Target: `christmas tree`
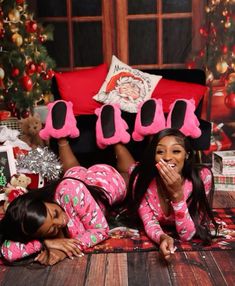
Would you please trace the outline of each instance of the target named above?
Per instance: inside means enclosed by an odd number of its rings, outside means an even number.
[[[0,10],[0,101],[5,101],[7,107],[11,110],[12,116],[23,117],[27,117],[30,112],[33,113],[33,108],[46,94],[50,92],[51,80],[55,64],[48,54],[46,49],[43,43],[47,40],[52,40],[52,26],[44,27],[33,19],[33,15],[29,12],[25,0],[2,0]]]
[[[218,79],[224,82],[227,92],[225,103],[229,108],[235,108],[235,0],[208,0],[208,4],[205,8],[206,14],[206,25],[200,28],[200,33],[204,42],[203,48],[195,55],[192,58],[187,64],[188,68],[197,67],[202,68],[206,71],[207,81],[210,84],[214,79]]]

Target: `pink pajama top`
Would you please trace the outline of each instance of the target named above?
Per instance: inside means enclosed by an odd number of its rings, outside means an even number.
[[[69,219],[67,227],[70,238],[77,238],[80,242],[80,248],[84,250],[95,245],[108,238],[109,227],[106,220],[104,212],[105,210],[103,205],[97,203],[83,183],[72,179],[65,179],[58,186],[55,193],[55,200],[65,211]],[[85,183],[96,186],[101,187],[110,204],[111,205],[122,201],[126,195],[126,185],[121,175],[111,166],[103,164],[98,164],[87,169],[80,166],[71,168],[65,173],[64,177],[73,177],[84,181]],[[26,244],[6,240],[1,247],[1,251],[4,258],[11,262],[37,252],[42,248],[42,244],[38,240],[34,240]]]
[[[160,236],[165,233],[162,229],[161,225],[175,225],[177,232],[179,236],[182,241],[187,241],[191,239],[194,235],[196,231],[194,223],[189,213],[188,208],[186,201],[189,197],[192,192],[192,182],[186,179],[183,186],[184,197],[182,201],[175,203],[171,202],[172,209],[170,215],[168,216],[165,215],[161,208],[159,199],[157,191],[156,181],[154,179],[150,184],[142,200],[138,211],[141,219],[143,223],[145,231],[149,238],[155,242],[159,244],[160,242]],[[204,184],[206,195],[208,195],[211,189],[212,179],[211,173],[207,168],[203,168],[200,173],[201,178]]]

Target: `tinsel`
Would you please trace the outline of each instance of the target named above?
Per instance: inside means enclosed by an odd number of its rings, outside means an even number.
[[[16,160],[16,164],[17,168],[21,169],[27,169],[33,173],[37,173],[36,174],[40,173],[41,174],[43,178],[47,179],[49,181],[55,180],[59,178],[62,171],[62,166],[59,161],[56,155],[50,150],[46,147],[42,148],[39,147],[30,151],[29,151],[27,155],[19,155]]]

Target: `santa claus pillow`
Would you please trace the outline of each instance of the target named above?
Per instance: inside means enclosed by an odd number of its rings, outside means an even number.
[[[132,68],[118,59],[117,57],[113,56],[109,71],[105,80],[97,95],[94,96],[93,99],[106,104],[115,103],[119,103],[121,110],[128,111],[126,112],[136,113],[138,104],[150,98],[154,89],[162,76],[145,73],[137,69]]]

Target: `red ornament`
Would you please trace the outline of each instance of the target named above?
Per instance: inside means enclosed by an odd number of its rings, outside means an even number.
[[[30,113],[28,110],[23,110],[21,113],[21,117],[24,118],[25,118],[29,117]]]
[[[196,65],[195,61],[191,60],[192,61],[189,61],[186,63],[186,67],[189,69],[191,69],[195,68]]]
[[[16,0],[16,3],[19,5],[23,4],[25,1],[26,0]]]
[[[29,33],[35,33],[37,30],[37,23],[35,21],[32,20],[26,21],[25,27],[26,25],[26,31]]]
[[[11,100],[7,102],[7,107],[10,111],[14,111],[16,107],[16,103]]]
[[[225,98],[225,105],[229,108],[235,108],[235,93],[232,93],[228,94]]]
[[[27,91],[31,91],[33,86],[33,84],[32,80],[28,75],[24,75],[21,79],[21,83],[23,88]]]
[[[233,45],[232,48],[232,52],[235,56],[235,45]]]
[[[27,68],[27,74],[30,75],[34,74],[36,71],[36,66],[33,62],[29,62],[31,63],[28,63]]]
[[[0,28],[0,38],[4,38],[5,34],[5,29],[4,28]]]
[[[11,72],[12,77],[17,77],[18,76],[20,72],[18,68],[13,68]]]
[[[225,54],[228,52],[228,47],[225,45],[223,45],[221,49],[222,53]]]

